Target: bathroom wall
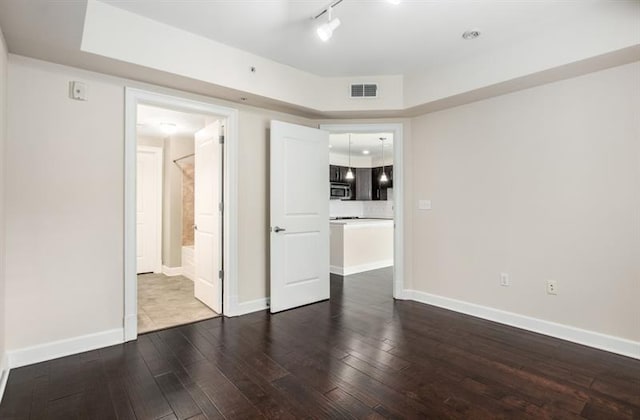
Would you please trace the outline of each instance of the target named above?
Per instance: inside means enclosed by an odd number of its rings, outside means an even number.
[[[189,163],[181,165],[182,171],[182,246],[190,246],[194,245],[194,230],[193,228],[195,223],[194,214],[194,164]]]
[[[182,263],[183,219],[183,162],[173,163],[174,160],[194,153],[194,136],[172,136],[165,140],[164,166],[165,170],[164,179],[163,232],[163,266],[170,267],[180,267]]]

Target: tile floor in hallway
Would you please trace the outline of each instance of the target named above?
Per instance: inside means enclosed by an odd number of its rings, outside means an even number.
[[[219,315],[194,297],[194,286],[191,280],[183,276],[173,276],[169,277],[163,274],[139,274],[138,279],[138,334],[216,317]]]

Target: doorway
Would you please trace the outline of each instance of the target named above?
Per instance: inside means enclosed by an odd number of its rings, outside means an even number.
[[[329,160],[330,164],[329,183],[338,187],[345,186],[349,193],[348,198],[334,196],[329,203],[331,242],[331,260],[330,271],[333,279],[351,276],[362,287],[391,287],[394,299],[403,299],[404,258],[403,239],[403,135],[402,124],[322,124],[319,128],[330,133]],[[350,168],[352,176],[346,176]],[[368,278],[376,280],[367,283]]]
[[[338,266],[330,262],[329,206],[332,192],[329,167],[329,134],[363,134],[382,133],[393,137],[393,189],[385,188],[384,194],[393,197],[392,214],[387,213],[388,235],[386,242],[392,252],[381,262],[359,264],[355,268],[372,270],[377,267],[392,272],[392,279],[387,283],[392,284],[393,298],[403,299],[403,225],[402,210],[403,188],[402,165],[402,124],[323,125],[318,129],[275,121],[271,121],[271,175],[270,179],[271,259],[271,313],[277,312],[328,299],[330,295],[330,265]],[[380,176],[391,169],[383,161]],[[372,183],[373,169],[368,167],[369,179]],[[344,274],[345,268],[332,267]],[[335,194],[345,193],[344,188]]]
[[[237,239],[237,220],[224,214],[235,214],[237,206],[237,110],[200,100],[127,88],[125,114],[125,274],[124,341],[134,340],[140,332],[150,331],[223,314],[233,315],[236,307]],[[160,168],[154,176],[150,167],[158,167],[157,159],[161,160]],[[158,183],[158,179],[162,180],[160,187],[150,188]],[[160,226],[151,234],[153,225]],[[154,264],[144,264],[154,258]]]
[[[362,291],[373,295],[376,291],[391,295],[394,263],[394,203],[393,199],[394,181],[394,133],[389,131],[351,132],[329,133],[329,180],[331,191],[329,199],[330,237],[330,271],[333,282],[344,281],[344,288],[357,279],[362,279]]]
[[[136,199],[138,333],[143,333],[216,317],[222,312],[222,300],[219,273],[222,269],[222,213],[218,207],[222,194],[222,146],[220,140],[224,127],[224,118],[140,104],[137,107],[137,168]]]

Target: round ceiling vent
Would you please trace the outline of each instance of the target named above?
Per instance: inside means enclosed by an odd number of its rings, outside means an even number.
[[[467,30],[469,31],[465,31],[462,35],[462,38],[466,40],[470,40],[478,38],[480,35],[481,34],[479,30]]]

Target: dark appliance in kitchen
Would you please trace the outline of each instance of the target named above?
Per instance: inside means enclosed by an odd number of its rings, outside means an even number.
[[[343,200],[351,200],[351,186],[347,183],[340,183],[332,182],[330,185],[330,199]]]

